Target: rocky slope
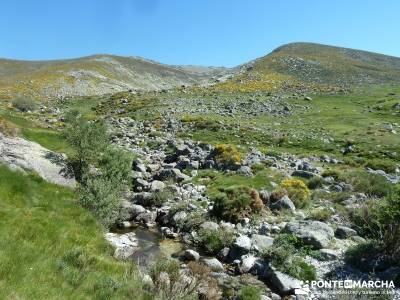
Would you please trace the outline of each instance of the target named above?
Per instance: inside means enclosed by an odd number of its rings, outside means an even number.
[[[346,90],[353,85],[380,83],[397,83],[400,79],[400,58],[358,50],[308,43],[293,43],[282,46],[265,56],[232,69],[226,68],[191,66],[177,66],[167,65],[137,57],[125,57],[110,55],[96,55],[75,59],[48,61],[23,61],[0,59],[0,98],[8,99],[18,95],[27,95],[37,98],[64,98],[70,96],[78,96],[99,95],[129,90],[159,90],[182,86],[203,86],[217,83],[217,88],[238,91],[312,90],[319,91],[331,91]]]
[[[232,88],[247,90],[274,90],[283,88],[302,89],[333,90],[346,89],[355,85],[390,83],[400,82],[400,58],[364,51],[311,43],[291,43],[278,48],[269,54],[241,66],[242,73],[221,86]]]
[[[6,99],[19,94],[31,96],[37,98],[63,98],[69,96],[78,96],[97,95],[128,90],[156,90],[167,89],[184,85],[207,85],[231,72],[227,69],[221,68],[187,66],[170,66],[136,57],[125,57],[109,55],[95,55],[76,59],[49,61],[32,61],[0,60],[0,97]]]

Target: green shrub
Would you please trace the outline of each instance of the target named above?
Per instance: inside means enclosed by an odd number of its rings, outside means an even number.
[[[357,231],[364,236],[374,241],[374,245],[379,247],[379,257],[396,265],[400,265],[400,187],[398,184],[395,189],[385,198],[378,201],[371,201],[367,203],[361,208],[357,209],[351,214],[351,218],[357,228]]]
[[[307,187],[310,189],[314,189],[321,188],[324,184],[325,182],[323,178],[319,177],[314,177],[307,181]]]
[[[148,206],[153,206],[160,207],[169,200],[173,200],[175,196],[175,194],[173,190],[171,188],[167,187],[162,190],[158,191],[157,190],[154,194],[153,192],[153,196],[151,199],[150,198],[148,203],[145,204]]]
[[[306,263],[302,257],[303,256],[308,255],[320,259],[317,252],[313,250],[309,247],[303,244],[303,242],[295,236],[290,234],[281,234],[275,239],[273,247],[268,248],[263,254],[264,259],[269,262],[280,271],[299,279],[304,280],[315,280],[316,276],[316,271],[315,267]]]
[[[33,99],[25,97],[19,97],[21,98],[17,98],[12,101],[12,106],[22,112],[34,111],[36,108],[37,107],[36,103]]]
[[[234,236],[233,232],[219,228],[219,229],[215,230],[209,229],[203,229],[199,231],[200,242],[207,252],[211,254],[216,254],[222,249],[231,245],[232,241],[233,243]]]
[[[102,152],[104,152],[108,144],[108,138],[107,129],[105,123],[101,121],[93,122],[89,122],[83,119],[81,116],[72,113],[67,117],[71,119],[71,122],[64,131],[64,135],[68,143],[74,150],[74,155],[70,157],[72,166],[74,167],[75,176],[79,182],[82,180],[83,173],[86,172],[89,167],[97,162]]]
[[[116,290],[118,290],[121,286],[121,284],[117,281],[111,277],[103,277],[99,279],[98,280],[94,286],[94,292],[96,296],[96,299],[104,300],[108,300],[109,299],[114,295]]]
[[[274,203],[278,201],[282,198],[288,194],[286,190],[281,188],[278,188],[271,192],[271,193],[269,197],[269,202]]]
[[[365,166],[375,170],[382,170],[386,172],[387,173],[394,173],[396,169],[396,164],[390,161],[382,159],[375,158],[373,159],[368,160]]]
[[[108,143],[108,136],[106,126],[104,122],[89,122],[85,120],[76,113],[71,113],[68,117],[71,123],[66,129],[64,134],[71,147],[74,149],[75,155],[72,159],[75,174],[77,179],[80,183],[79,194],[79,201],[82,206],[90,210],[94,214],[104,227],[108,228],[119,219],[121,210],[121,204],[122,194],[127,186],[127,179],[131,169],[132,161],[132,156],[126,152],[120,149],[111,147]]]
[[[344,175],[344,179],[349,183],[353,185],[355,191],[364,193],[370,196],[383,197],[389,194],[393,186],[388,182],[386,178],[380,175],[366,172],[367,171],[353,171],[355,172],[350,172]]]
[[[240,300],[259,300],[261,299],[261,295],[260,291],[257,287],[249,286],[244,286],[246,287],[242,287],[238,294],[237,299]]]
[[[350,264],[365,272],[372,271],[373,267],[374,260],[381,254],[381,246],[379,242],[373,241],[362,243],[351,247],[346,251],[345,256],[345,261]]]
[[[336,180],[338,180],[338,179],[341,175],[341,173],[339,171],[331,169],[329,170],[330,169],[326,170],[322,173],[322,177],[326,178],[327,177],[332,177]]]
[[[241,218],[250,216],[253,213],[260,213],[261,210],[263,210],[263,204],[256,191],[248,187],[244,186],[233,186],[226,188],[220,188],[220,193],[210,199],[214,201],[213,213],[218,217],[227,221],[238,222]]]

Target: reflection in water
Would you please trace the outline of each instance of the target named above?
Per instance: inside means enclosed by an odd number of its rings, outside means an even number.
[[[164,258],[174,257],[178,253],[183,249],[182,244],[177,241],[168,239],[164,239],[160,232],[156,229],[147,229],[139,227],[132,230],[135,233],[139,243],[139,250],[135,252],[132,256],[132,260],[136,263],[140,270],[144,270],[158,260]]]

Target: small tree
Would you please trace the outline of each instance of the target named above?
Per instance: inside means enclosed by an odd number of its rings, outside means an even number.
[[[81,182],[83,174],[90,164],[92,164],[98,160],[99,156],[107,147],[108,137],[105,124],[103,121],[89,122],[83,119],[83,117],[73,112],[67,117],[71,122],[64,132],[67,141],[75,151],[75,155],[72,159],[72,163],[77,180]]]
[[[132,162],[132,158],[126,151],[112,147],[108,143],[107,129],[105,123],[101,121],[91,122],[86,121],[77,112],[72,112],[66,117],[70,123],[65,132],[66,139],[75,151],[75,155],[72,160],[76,178],[80,182],[79,195],[79,200],[82,206],[90,210],[94,214],[104,227],[109,227],[116,222],[120,215],[121,202],[122,194],[127,185],[127,180]]]

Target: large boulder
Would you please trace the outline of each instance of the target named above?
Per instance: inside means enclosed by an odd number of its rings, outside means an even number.
[[[251,249],[251,245],[252,245],[250,238],[244,235],[237,237],[233,244],[231,249],[229,255],[232,260],[238,259],[243,255],[247,254]]]
[[[254,233],[251,237],[252,250],[253,249],[257,251],[262,252],[264,251],[273,245],[274,239],[274,238],[263,235],[255,234]]]
[[[249,254],[250,255],[246,255],[242,256],[241,261],[237,268],[237,271],[242,274],[250,272],[251,270],[254,266],[256,262],[257,258],[253,255]]]
[[[217,272],[223,272],[224,270],[224,268],[222,264],[218,259],[214,258],[203,258],[202,260],[203,264],[210,268],[212,271]]]
[[[0,131],[0,163],[4,163],[14,169],[26,170],[35,172],[46,181],[64,186],[75,187],[76,183],[73,172],[68,166],[66,158],[64,155],[52,152],[44,148],[40,145],[34,142],[28,141],[21,138],[4,136]]]
[[[292,211],[295,211],[295,205],[287,195],[284,195],[282,198],[275,202],[270,202],[270,208],[274,210],[288,209]]]
[[[115,250],[114,253],[114,257],[119,260],[124,260],[128,258],[132,255],[139,249],[138,242],[134,233],[133,232],[129,232],[129,233],[122,234],[112,233],[106,233],[105,236],[106,240],[108,241]]]
[[[322,222],[316,221],[301,221],[299,222],[290,222],[285,226],[284,230],[285,232],[293,234],[302,240],[306,244],[310,245],[317,249],[325,248],[329,248],[329,244],[334,237],[334,232],[332,228],[327,224]]]
[[[269,283],[270,283],[272,287],[276,289],[279,294],[284,295],[293,294],[295,289],[298,289],[302,287],[302,281],[301,281],[290,276],[286,274],[276,270],[272,268],[268,268],[265,273],[264,276]]]

